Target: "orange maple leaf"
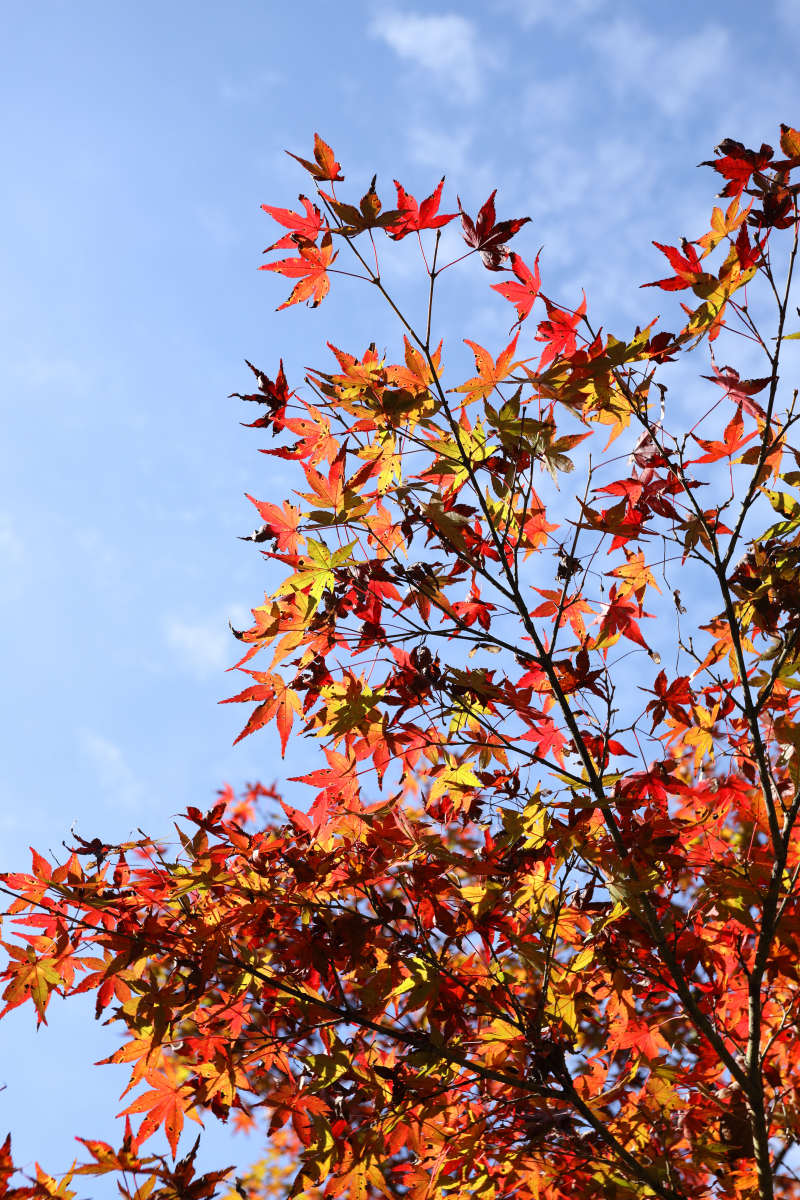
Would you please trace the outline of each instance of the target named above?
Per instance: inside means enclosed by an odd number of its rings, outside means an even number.
[[[248,673],[259,682],[235,696],[219,702],[221,703],[261,701],[257,708],[253,711],[246,725],[234,741],[234,745],[247,736],[266,725],[275,717],[279,731],[283,756],[293,722],[293,713],[302,713],[302,706],[298,694],[288,686],[280,675],[252,671]]]
[[[0,1016],[4,1014],[31,998],[37,1010],[39,1022],[47,1024],[45,1013],[53,990],[64,985],[64,981],[58,969],[57,959],[46,955],[37,957],[34,947],[30,945],[24,948],[3,942],[2,946],[8,953],[12,961],[16,960],[16,966],[7,968],[6,975],[10,976],[10,981],[3,994],[3,998],[6,1002]]]
[[[620,600],[633,592],[640,605],[643,600],[647,586],[653,587],[660,595],[662,591],[658,586],[649,567],[645,563],[644,552],[633,553],[625,550],[627,562],[608,573],[624,581],[619,586],[618,593]]]
[[[566,598],[559,622],[560,627],[569,622],[575,635],[582,641],[585,635],[585,627],[582,614],[594,614],[595,610],[577,593],[570,597]],[[530,615],[536,617],[555,616],[557,612],[562,599],[562,593],[555,590],[534,588],[539,594],[545,598],[545,603],[537,607]]]
[[[406,335],[404,335],[406,366],[394,365],[386,367],[386,376],[389,381],[415,394],[426,391],[433,383],[434,379],[429,365],[422,353],[411,345]],[[437,375],[441,374],[441,360],[442,344],[441,340],[438,347],[431,355],[431,360]]]
[[[287,151],[286,152],[307,169],[315,180],[332,182],[337,181],[343,181],[344,177],[340,174],[341,164],[337,162],[331,147],[315,132],[314,139],[314,163]]]
[[[338,513],[343,505],[345,493],[344,480],[345,453],[343,449],[336,457],[330,467],[327,479],[313,467],[304,468],[307,481],[315,491],[311,493],[296,493],[304,499],[316,505],[322,509],[332,509]]]
[[[177,1146],[184,1123],[184,1115],[202,1125],[200,1117],[193,1109],[194,1095],[191,1089],[179,1083],[173,1067],[168,1060],[164,1060],[164,1071],[147,1071],[144,1076],[153,1089],[144,1093],[117,1116],[126,1116],[141,1113],[148,1113],[140,1127],[133,1144],[136,1149],[159,1129],[162,1124],[174,1157],[177,1153]]]
[[[305,540],[299,529],[301,513],[299,508],[284,500],[282,509],[271,503],[259,501],[246,493],[247,498],[254,504],[268,528],[265,532],[265,537],[256,539],[265,541],[267,537],[276,539],[276,547],[278,551],[296,554],[300,546]]]
[[[284,427],[297,435],[302,439],[294,448],[262,449],[261,453],[287,458],[307,459],[309,465],[315,466],[324,458],[331,464],[338,453],[340,442],[331,434],[330,421],[313,406],[303,401],[305,407],[309,413],[309,417],[290,418],[284,421]]]
[[[734,416],[725,429],[723,441],[702,439],[692,434],[695,441],[707,452],[696,460],[689,460],[686,465],[717,462],[721,458],[731,457],[756,436],[755,431],[743,437],[743,420],[741,407],[738,407]]]
[[[316,308],[328,293],[330,286],[330,280],[327,271],[339,252],[333,251],[331,234],[327,232],[324,236],[320,247],[306,239],[298,239],[299,256],[261,265],[257,270],[272,271],[298,280],[288,300],[278,306],[277,312],[302,301],[311,300],[309,307]]]
[[[487,350],[470,339],[464,339],[465,343],[470,346],[474,353],[476,366],[479,374],[451,391],[468,394],[467,403],[486,398],[493,392],[498,383],[505,379],[520,363],[511,361],[516,348],[518,333],[495,361]]]

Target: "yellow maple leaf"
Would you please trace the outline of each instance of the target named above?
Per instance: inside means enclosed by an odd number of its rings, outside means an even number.
[[[487,399],[499,382],[505,379],[521,362],[511,362],[515,350],[519,334],[517,334],[495,361],[486,349],[469,339],[464,339],[474,352],[476,367],[479,374],[451,391],[468,394],[467,404],[479,399]]]
[[[626,550],[627,563],[616,568],[609,574],[619,578],[623,581],[619,586],[618,594],[620,598],[633,593],[641,605],[648,585],[661,594],[660,590],[651,572],[650,568],[646,565],[643,552],[634,553]]]

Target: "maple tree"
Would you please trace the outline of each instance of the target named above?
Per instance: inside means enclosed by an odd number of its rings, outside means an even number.
[[[800,338],[789,327],[799,214],[800,132],[781,126],[780,156],[726,138],[708,164],[725,182],[709,232],[677,247],[658,244],[675,274],[645,286],[693,295],[678,333],[656,330],[656,318],[621,340],[595,327],[582,294],[571,306],[543,294],[538,254],[530,266],[507,246],[526,219],[496,220],[495,192],[473,220],[457,199],[457,212],[440,214],[442,183],[421,204],[396,183],[397,208],[384,212],[373,182],[358,204],[341,201],[334,187],[344,179],[333,152],[318,136],[313,161],[298,158],[316,185],[303,211],[263,206],[286,232],[269,249],[295,251],[261,268],[298,280],[282,308],[304,301],[316,308],[346,265],[391,306],[404,339],[402,361],[392,362],[372,344],[356,354],[330,346],[331,359],[291,390],[282,363],[274,380],[252,366],[258,390],[239,398],[261,408],[251,428],[279,440],[262,451],[297,465],[299,489],[285,500],[251,498],[263,522],[251,535],[283,580],[237,634],[248,685],[225,702],[253,705],[240,738],[275,721],[283,751],[291,736],[317,739],[320,761],[295,781],[311,789],[306,812],[284,802],[274,787],[227,788],[209,812],[190,807],[176,826],[177,839],[79,842],[55,868],[35,851],[31,871],[3,875],[8,898],[4,1013],[29,1001],[44,1022],[52,996],[95,992],[98,1016],[116,1022],[127,1038],[109,1061],[131,1064],[122,1149],[86,1140],[90,1159],[58,1181],[39,1169],[18,1188],[7,1142],[0,1159],[0,1187],[10,1198],[72,1196],[78,1174],[118,1173],[126,1199],[210,1197],[231,1172],[194,1176],[194,1150],[173,1164],[141,1147],[162,1126],[176,1161],[185,1119],[202,1122],[202,1113],[254,1127],[265,1112],[271,1149],[235,1186],[240,1195],[410,1199],[800,1196],[794,1148],[800,1142],[800,453],[792,444],[798,391],[780,379],[785,342]],[[444,371],[444,347],[433,334],[441,279],[458,261],[507,278],[490,286],[517,312],[508,346],[495,353],[466,338],[476,373],[463,382]],[[403,311],[381,278],[379,250],[417,237],[425,295],[420,317]],[[662,382],[672,363],[710,347],[711,372],[699,375],[690,428]],[[717,365],[721,339],[764,360],[764,375],[742,380],[737,368]],[[577,466],[586,479],[573,503],[556,489]]]

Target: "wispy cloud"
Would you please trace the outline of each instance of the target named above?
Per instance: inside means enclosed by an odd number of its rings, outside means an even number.
[[[58,386],[59,390],[73,393],[84,393],[92,382],[91,374],[84,366],[71,359],[47,359],[32,354],[7,364],[4,371],[11,381],[18,381],[35,388]]]
[[[234,81],[224,78],[219,82],[219,93],[224,102],[232,104],[251,103],[261,100],[266,90],[273,86],[282,82],[283,76],[280,72],[272,70],[265,70],[250,79],[238,79]]]
[[[645,96],[667,116],[674,117],[685,113],[695,100],[704,93],[719,94],[719,64],[725,63],[728,78],[736,78],[731,58],[732,50],[730,32],[718,25],[710,24],[690,35],[671,39],[649,31],[638,22],[620,18],[610,24],[594,30],[589,39],[590,44],[600,53],[613,91],[622,96],[637,93]]]
[[[472,102],[481,95],[486,68],[492,64],[492,57],[480,41],[475,23],[458,14],[424,15],[387,9],[377,14],[369,28],[372,36],[386,43],[400,59],[416,67],[433,84],[454,100]]]
[[[777,18],[791,30],[796,33],[800,33],[800,10],[795,0],[776,0],[775,11]]]
[[[107,801],[115,807],[128,808],[141,806],[145,798],[145,787],[137,779],[126,761],[122,751],[115,743],[88,729],[81,729],[78,734],[81,753],[90,765],[100,788],[105,794]]]
[[[235,644],[226,623],[228,617],[193,621],[170,616],[166,622],[166,639],[168,645],[174,653],[181,668],[188,671],[199,679],[203,679],[230,666],[233,661]],[[247,622],[247,616],[238,609],[229,615],[233,623],[240,625]]]
[[[469,153],[473,140],[473,131],[469,129],[462,129],[446,132],[434,129],[430,124],[419,122],[411,125],[407,135],[410,156],[414,161],[449,172],[464,170],[469,160]]]

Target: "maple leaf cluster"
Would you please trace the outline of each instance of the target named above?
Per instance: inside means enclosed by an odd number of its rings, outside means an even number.
[[[296,157],[317,188],[300,211],[264,205],[285,232],[268,250],[295,252],[262,268],[298,281],[283,307],[327,298],[340,255],[397,313],[404,337],[399,355],[339,349],[290,388],[282,361],[274,380],[251,363],[261,415],[250,425],[296,476],[292,496],[249,497],[262,523],[247,537],[279,574],[247,629],[235,630],[246,686],[223,702],[251,706],[237,741],[274,724],[283,755],[298,737],[319,751],[290,782],[309,802],[291,806],[276,785],[224,790],[209,812],[189,807],[171,838],[116,844],[80,839],[56,868],[35,851],[31,870],[2,877],[10,901],[3,1014],[29,1001],[44,1022],[52,997],[94,992],[98,1017],[117,1023],[126,1039],[108,1061],[130,1065],[122,1150],[86,1140],[92,1160],[73,1172],[142,1175],[128,1199],[211,1197],[228,1173],[194,1177],[193,1154],[176,1159],[186,1124],[211,1116],[266,1133],[272,1149],[234,1187],[241,1197],[535,1200],[800,1196],[792,1148],[800,1141],[800,838],[800,498],[800,451],[792,445],[798,391],[782,382],[798,239],[800,133],[781,126],[782,160],[727,138],[710,164],[727,182],[706,234],[661,249],[675,274],[646,286],[695,295],[674,335],[651,319],[619,339],[592,324],[585,294],[567,305],[509,245],[528,219],[497,219],[494,191],[474,220],[464,210],[440,215],[444,180],[420,203],[396,182],[397,208],[384,212],[374,178],[358,204],[340,199],[341,163],[317,135],[312,160]],[[490,287],[517,312],[509,343],[495,352],[465,337],[475,374],[450,376],[432,328],[442,274],[476,265],[507,278]],[[381,278],[378,250],[416,234],[425,289],[421,317],[402,311]],[[666,401],[668,364],[709,344],[711,372],[698,376],[690,428]],[[713,355],[734,331],[766,358],[762,375],[748,379]],[[74,1194],[40,1171],[11,1197]],[[175,1161],[140,1157],[142,1145],[163,1128]],[[460,215],[464,251],[445,262],[443,229]],[[586,476],[573,508],[558,489],[571,472]],[[775,335],[759,324],[766,302],[775,304]],[[14,1169],[8,1146],[0,1179],[7,1190]]]

